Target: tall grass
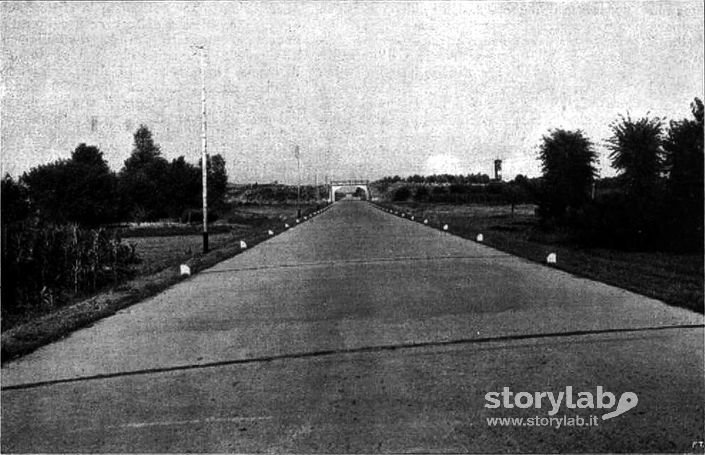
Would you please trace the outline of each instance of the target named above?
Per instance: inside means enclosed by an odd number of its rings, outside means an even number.
[[[44,225],[25,222],[2,227],[2,323],[3,329],[15,322],[18,317],[43,313],[66,303],[77,297],[94,292],[109,285],[117,285],[133,275],[129,265],[138,261],[134,247],[123,243],[114,230],[98,229],[83,229],[75,225]]]

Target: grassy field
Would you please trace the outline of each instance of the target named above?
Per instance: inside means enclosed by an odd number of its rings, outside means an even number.
[[[134,244],[139,255],[141,262],[136,266],[138,274],[153,273],[175,264],[187,261],[197,252],[202,251],[202,235],[174,235],[170,236],[159,236],[139,237],[124,239],[129,243]],[[209,236],[209,248],[217,249],[232,241],[236,236],[229,234],[214,234]]]
[[[200,225],[188,226],[166,226],[162,227],[151,225],[132,227],[121,233],[125,241],[134,245],[141,261],[137,268],[138,275],[153,273],[170,266],[176,266],[191,259],[202,251],[202,237]],[[230,245],[239,244],[240,240],[252,239],[253,234],[266,232],[270,229],[276,232],[283,230],[285,224],[294,225],[297,213],[296,205],[247,205],[245,206],[232,206],[214,225],[210,226],[209,247],[216,250]],[[311,205],[302,205],[302,215],[306,215],[316,208]]]
[[[379,204],[414,215],[419,220],[427,218],[432,225],[448,224],[451,233],[475,240],[477,233],[482,233],[486,244],[501,250],[532,260],[544,263],[547,255],[554,251],[559,258],[555,267],[577,275],[597,280],[661,300],[669,304],[703,313],[703,256],[699,254],[680,254],[656,252],[634,252],[595,248],[583,248],[571,242],[567,232],[558,230],[550,231],[543,230],[539,225],[532,205],[522,205],[515,207],[513,216],[510,206],[458,205],[444,204],[403,203],[384,203]]]

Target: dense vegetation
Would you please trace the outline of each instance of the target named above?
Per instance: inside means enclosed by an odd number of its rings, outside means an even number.
[[[2,180],[2,303],[3,326],[15,314],[29,314],[31,310],[62,305],[73,298],[92,293],[106,286],[119,283],[131,277],[131,264],[138,260],[134,249],[122,242],[117,231],[108,227],[115,222],[189,218],[194,222],[201,218],[201,163],[194,165],[186,162],[183,156],[170,163],[163,157],[148,128],[142,125],[134,135],[134,150],[118,173],[111,171],[101,151],[96,147],[80,143],[69,158],[32,168],[17,180],[7,175]],[[227,181],[224,158],[216,154],[207,161],[209,206],[217,209],[224,203]]]
[[[618,177],[611,182],[612,191],[599,193],[594,199],[590,196],[590,188],[595,179],[595,156],[592,144],[581,132],[557,130],[544,137],[541,147],[541,158],[543,165],[542,191],[538,201],[543,222],[548,226],[558,226],[570,229],[578,242],[588,245],[635,250],[692,251],[703,251],[703,104],[697,97],[691,105],[693,118],[673,121],[667,127],[661,118],[647,116],[637,119],[621,116],[610,125],[612,135],[607,140],[611,164],[618,172]]]
[[[451,203],[459,204],[470,203],[497,205],[516,205],[535,201],[540,183],[538,179],[530,179],[520,174],[510,182],[497,181],[484,174],[454,175],[444,174],[440,175],[420,176],[416,175],[404,179],[398,176],[386,177],[371,184],[374,193],[381,195],[383,199],[387,199],[396,202]]]
[[[3,211],[6,215],[4,222],[12,222],[29,217],[52,223],[75,223],[85,227],[93,227],[119,221],[150,221],[164,219],[180,219],[185,211],[198,208],[201,203],[201,166],[188,163],[182,156],[169,163],[161,154],[159,146],[154,143],[151,133],[147,127],[141,126],[134,135],[134,150],[118,173],[111,171],[102,153],[97,147],[80,144],[73,152],[70,159],[57,161],[32,168],[17,181],[6,175],[3,181]],[[207,165],[209,206],[216,207],[223,203],[227,185],[225,161],[221,155],[209,157]],[[11,207],[9,220],[5,207]]]
[[[48,225],[22,226],[14,225],[3,230],[2,273],[2,302],[3,326],[12,320],[11,315],[30,313],[56,307],[76,296],[89,294],[106,286],[119,284],[133,275],[130,265],[137,261],[134,248],[122,242],[115,232],[102,229],[81,229],[75,225]]]

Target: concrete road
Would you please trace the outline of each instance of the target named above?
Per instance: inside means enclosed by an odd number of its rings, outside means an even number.
[[[618,289],[548,268],[383,212],[364,202],[339,202],[323,214],[124,311],[2,368],[2,452],[502,452],[701,451],[705,392],[703,316]],[[637,406],[607,421],[600,417],[618,406],[596,407],[597,386],[615,395],[615,404],[626,391],[638,396]],[[547,393],[537,408],[537,392],[569,393],[581,408],[558,404],[554,414]],[[486,394],[505,390],[524,393],[518,402],[507,394],[509,407],[489,408]],[[498,423],[494,418],[525,419]]]

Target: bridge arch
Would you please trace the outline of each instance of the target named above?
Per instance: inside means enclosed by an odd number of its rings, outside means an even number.
[[[340,189],[344,187],[353,187],[362,189],[365,193],[366,199],[370,201],[369,180],[337,180],[329,182],[329,202],[335,202],[335,192]]]

